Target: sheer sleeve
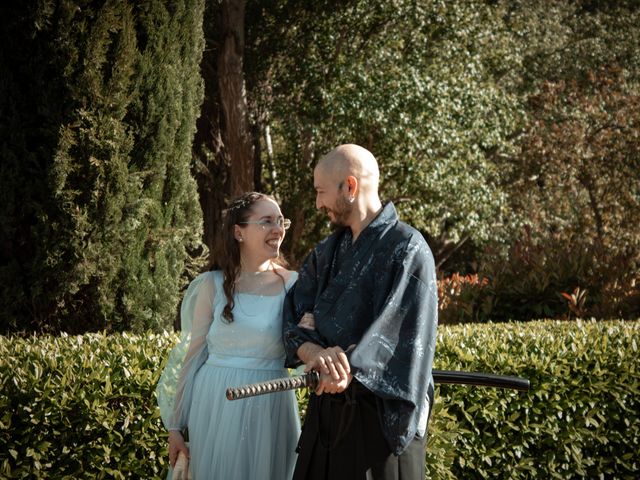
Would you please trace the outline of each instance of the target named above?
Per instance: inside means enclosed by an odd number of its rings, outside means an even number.
[[[189,286],[182,301],[180,313],[181,317],[181,332],[179,342],[171,351],[156,389],[156,393],[163,423],[168,430],[181,430],[186,427],[192,398],[193,382],[198,369],[204,364],[208,356],[206,337],[213,319],[213,310],[215,290],[214,272],[206,272],[195,278]]]

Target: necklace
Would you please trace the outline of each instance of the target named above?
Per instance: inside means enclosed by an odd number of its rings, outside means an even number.
[[[261,286],[270,276],[269,274],[273,272],[272,270],[266,270],[262,271],[241,271],[239,275],[236,277],[235,282],[236,285],[244,284]]]
[[[265,289],[268,289],[273,282],[273,270],[268,269],[266,270],[258,271],[254,272],[250,271],[241,271],[235,281],[236,291],[240,293],[246,293],[258,295],[262,295]]]
[[[273,270],[271,269],[265,269],[267,270],[251,271],[241,271],[239,275],[238,274],[238,279],[240,279],[244,277],[258,277],[273,272]]]

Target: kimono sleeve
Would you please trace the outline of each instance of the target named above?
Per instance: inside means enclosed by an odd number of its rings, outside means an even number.
[[[156,389],[156,393],[163,423],[168,430],[182,430],[186,428],[192,399],[193,382],[198,369],[203,365],[208,356],[206,337],[213,319],[213,301],[215,293],[214,272],[206,272],[195,278],[189,286],[182,301],[180,313],[181,317],[181,329],[180,340],[170,353],[166,364]]]
[[[421,237],[414,236],[401,251],[389,257],[389,285],[385,290],[386,294],[372,323],[353,352],[350,359],[357,379],[385,403],[385,411],[394,412],[382,421],[388,437],[400,439],[400,447],[396,446],[396,453],[402,450],[416,433],[421,416],[424,412],[429,386],[433,382],[432,369],[436,343],[437,309],[437,288],[434,262],[430,249]]]
[[[298,280],[288,292],[283,305],[283,338],[286,354],[285,366],[289,368],[295,368],[302,363],[297,354],[298,348],[307,341],[325,347],[325,342],[317,331],[299,327],[298,324],[305,312],[314,312],[315,299],[318,291],[317,278],[317,265],[316,252],[312,251],[305,260],[298,276]]]

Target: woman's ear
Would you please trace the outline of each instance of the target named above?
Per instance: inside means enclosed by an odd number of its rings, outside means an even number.
[[[234,228],[234,238],[237,240],[235,241],[242,242],[243,240],[242,229],[237,225],[235,225]]]

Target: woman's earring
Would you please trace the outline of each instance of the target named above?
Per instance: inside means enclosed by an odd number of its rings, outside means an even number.
[[[241,236],[239,239],[238,237],[238,242],[243,242],[243,238]]]

